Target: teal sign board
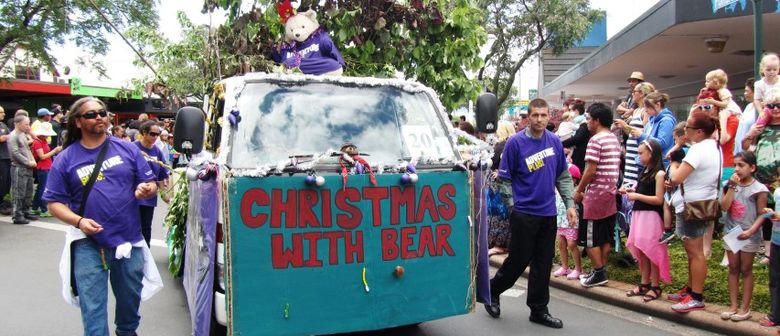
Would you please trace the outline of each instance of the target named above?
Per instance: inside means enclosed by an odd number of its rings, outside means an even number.
[[[238,177],[228,182],[229,218],[227,222],[228,307],[234,335],[260,335],[319,334],[377,329],[416,323],[469,312],[473,309],[472,230],[469,225],[470,195],[467,172],[421,172],[417,184],[401,185],[399,174],[376,175],[377,184],[372,186],[367,175],[350,175],[345,186],[340,176],[326,176],[326,183],[320,187],[306,185],[304,176]]]

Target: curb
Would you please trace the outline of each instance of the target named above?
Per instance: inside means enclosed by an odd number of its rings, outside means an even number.
[[[725,335],[743,335],[747,336],[764,335],[777,335],[776,327],[761,327],[757,321],[766,314],[760,313],[753,313],[751,319],[739,322],[725,321],[720,318],[720,313],[728,310],[729,307],[707,303],[705,310],[682,314],[671,311],[670,306],[675,303],[664,298],[669,293],[664,293],[662,298],[646,303],[637,297],[626,297],[624,293],[634,286],[612,280],[605,286],[590,288],[583,288],[578,281],[556,278],[551,275],[550,285],[555,288],[563,290],[619,307],[646,314],[677,323]],[[490,257],[490,264],[495,267],[501,267],[507,255],[495,255]],[[527,272],[523,272],[523,277],[527,277]]]

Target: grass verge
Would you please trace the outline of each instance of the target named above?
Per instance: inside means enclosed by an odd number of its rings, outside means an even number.
[[[724,252],[722,240],[713,240],[712,256],[708,261],[708,272],[704,292],[705,302],[728,306],[730,305],[728,281],[729,268],[720,265]],[[672,276],[672,284],[662,284],[664,295],[675,292],[686,284],[688,275],[687,266],[687,257],[680,239],[674,239],[669,246],[670,268]],[[757,257],[754,262],[753,273],[755,282],[751,307],[752,311],[768,313],[770,308],[768,265],[759,264]],[[611,254],[608,266],[608,277],[612,280],[633,284],[639,282],[640,276],[638,265],[627,266],[621,260],[625,256],[631,254],[621,245],[621,252]],[[589,259],[582,258],[583,272],[588,272],[591,268]],[[556,245],[555,263],[560,264],[559,252]],[[739,300],[742,301],[742,292],[740,286]],[[573,268],[573,262],[570,257],[569,263]]]

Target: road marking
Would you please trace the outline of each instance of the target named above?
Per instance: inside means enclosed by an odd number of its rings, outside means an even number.
[[[64,224],[59,224],[41,221],[30,221],[30,224],[24,225],[25,226],[34,227],[48,230],[64,232],[66,231],[68,226]],[[150,244],[153,247],[167,248],[167,245],[165,241],[158,239],[151,239]],[[12,222],[0,218],[0,222],[12,224]]]

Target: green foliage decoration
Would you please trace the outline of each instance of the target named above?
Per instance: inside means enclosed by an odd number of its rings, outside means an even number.
[[[169,206],[168,212],[164,220],[164,224],[167,230],[167,234],[166,241],[168,248],[169,263],[168,268],[169,272],[175,277],[180,277],[182,269],[184,246],[186,235],[186,226],[188,214],[189,194],[189,182],[186,177],[186,169],[177,169],[172,173],[179,175],[173,186],[174,190],[174,195]]]

